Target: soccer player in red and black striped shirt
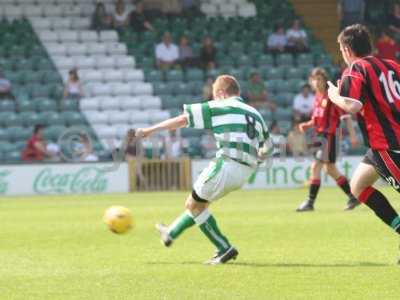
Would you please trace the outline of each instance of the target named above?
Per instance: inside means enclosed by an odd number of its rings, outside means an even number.
[[[342,55],[349,67],[342,77],[338,87],[331,83],[328,91],[330,99],[345,111],[357,114],[358,122],[369,150],[365,157],[356,170],[351,181],[351,190],[358,200],[371,208],[380,219],[400,234],[400,218],[385,196],[372,186],[381,176],[400,193],[400,66],[394,61],[382,59],[372,56],[372,44],[369,32],[365,26],[357,24],[345,28],[340,34],[338,38]]]
[[[297,212],[313,211],[316,198],[320,187],[321,179],[321,174],[322,168],[335,180],[337,184],[345,193],[349,199],[345,210],[350,210],[357,206],[359,202],[351,193],[349,184],[347,178],[340,173],[336,166],[337,148],[337,136],[341,119],[344,118],[350,135],[351,141],[353,146],[358,143],[350,116],[345,114],[341,109],[330,101],[328,97],[328,76],[325,70],[321,68],[315,68],[311,73],[309,78],[310,84],[316,93],[315,96],[313,112],[311,120],[300,124],[300,131],[304,132],[308,128],[313,127],[315,137],[321,142],[315,152],[315,160],[311,166],[311,174],[308,198],[297,208]]]

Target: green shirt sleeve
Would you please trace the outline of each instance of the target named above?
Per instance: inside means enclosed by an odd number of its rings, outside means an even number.
[[[184,107],[184,112],[186,113],[188,121],[188,126],[186,126],[190,128],[203,129],[211,129],[212,127],[211,116],[211,110],[207,101],[206,103],[189,104],[185,104]]]

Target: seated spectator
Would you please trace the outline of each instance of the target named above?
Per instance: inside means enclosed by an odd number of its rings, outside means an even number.
[[[161,69],[168,69],[175,66],[179,58],[179,48],[173,43],[172,42],[172,37],[170,33],[169,32],[165,32],[162,39],[162,42],[157,45],[155,51],[156,58],[157,62],[157,66]]]
[[[190,45],[189,46],[189,41],[187,37],[186,36],[182,36],[180,41],[179,50],[179,63],[180,63],[182,67],[189,67],[194,65],[194,58],[193,51]]]
[[[311,87],[309,84],[304,84],[301,90],[301,93],[297,94],[294,98],[293,105],[294,119],[297,121],[302,122],[310,119],[311,118],[311,114],[313,109],[314,95],[312,92]]]
[[[377,51],[377,56],[378,56],[384,59],[388,59],[392,60],[397,61],[398,53],[400,52],[400,48],[398,44],[396,43],[394,39],[393,39],[384,31],[383,30],[379,38],[376,43],[375,47]]]
[[[195,0],[182,0],[182,9],[184,14],[189,15],[195,15],[199,14],[199,1]]]
[[[272,111],[276,111],[276,103],[270,100],[268,94],[266,87],[259,73],[255,72],[250,75],[250,78],[246,93],[246,97],[248,104],[257,108],[267,108]]]
[[[270,137],[273,147],[272,156],[275,157],[281,157],[286,155],[286,149],[287,141],[286,137],[282,134],[280,133],[280,129],[278,123],[274,120],[270,125]]]
[[[77,70],[73,69],[69,71],[69,77],[64,89],[64,99],[73,99],[78,100],[82,97],[84,96],[82,85],[81,85]]]
[[[209,101],[213,99],[213,84],[214,80],[213,77],[208,77],[203,87],[203,100],[205,101]]]
[[[365,0],[339,0],[338,3],[338,13],[341,26],[341,30],[342,29],[350,25],[358,23],[363,23],[364,21],[365,9]]]
[[[287,43],[287,36],[286,36],[284,27],[281,25],[275,25],[274,30],[274,32],[268,37],[267,44],[267,52],[276,53],[281,53],[286,51]]]
[[[35,161],[52,160],[56,160],[58,157],[59,149],[58,145],[54,144],[48,143],[43,139],[43,135],[44,125],[40,124],[34,126],[33,134],[28,140],[25,148],[22,154],[22,160],[27,161]]]
[[[305,134],[300,131],[298,122],[293,122],[292,128],[289,133],[288,136],[287,142],[288,146],[288,149],[292,155],[296,157],[299,156],[303,156],[307,154],[307,145],[306,141]]]
[[[149,31],[153,31],[155,30],[153,26],[148,20],[144,11],[144,6],[142,1],[141,1],[137,3],[136,4],[135,10],[132,11],[130,15],[130,24],[134,31],[139,32]]]
[[[80,137],[78,145],[77,144],[76,149],[78,156],[78,161],[85,162],[94,162],[99,160],[98,156],[94,153],[92,145],[89,136],[85,134],[81,134]]]
[[[177,15],[181,13],[182,11],[182,5],[181,0],[163,0],[162,3],[162,13],[168,15]]]
[[[116,30],[120,31],[123,30],[128,27],[129,23],[129,12],[130,11],[126,10],[124,1],[120,0],[116,2],[115,7],[115,11],[113,17],[113,26]]]
[[[294,20],[293,24],[291,28],[287,30],[286,34],[287,38],[287,46],[288,50],[296,53],[297,52],[303,52],[308,51],[307,39],[307,35],[304,29],[301,28],[301,25],[300,20]]]
[[[400,40],[400,5],[399,3],[395,3],[393,6],[393,10],[391,14],[389,15],[388,22],[389,29],[391,34],[395,39],[398,43]]]
[[[204,38],[202,46],[200,52],[200,61],[204,69],[214,69],[216,65],[216,58],[217,50],[211,37],[207,37],[205,38]]]
[[[106,11],[104,3],[100,2],[98,2],[96,6],[96,8],[92,16],[91,23],[91,28],[98,31],[109,29],[111,26],[112,20],[110,16],[106,13]]]
[[[0,99],[8,99],[13,98],[12,93],[11,95],[12,86],[10,80],[7,79],[2,71],[0,71]]]

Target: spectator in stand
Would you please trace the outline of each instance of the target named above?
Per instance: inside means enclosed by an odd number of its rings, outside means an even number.
[[[400,40],[400,5],[399,3],[395,3],[393,6],[393,10],[391,14],[389,15],[388,24],[391,35],[394,37],[397,42],[399,42]]]
[[[80,81],[77,70],[73,69],[69,71],[69,77],[64,89],[64,99],[69,99],[78,100],[82,97],[84,96],[83,88]]]
[[[216,64],[216,58],[217,50],[211,37],[205,37],[203,41],[203,43],[202,47],[200,51],[200,61],[204,69],[211,69],[215,68]]]
[[[375,47],[377,52],[377,56],[381,57],[382,58],[397,61],[398,53],[400,52],[400,48],[398,44],[388,35],[386,31],[382,31],[382,32],[379,38],[376,43]]]
[[[310,84],[306,84],[302,86],[301,92],[294,97],[293,106],[294,121],[303,122],[310,119],[312,114],[314,98],[314,94],[312,92]]]
[[[275,102],[270,100],[266,87],[259,73],[253,72],[250,76],[246,94],[245,93],[248,104],[257,108],[267,108],[271,110],[271,111],[275,111],[277,106]]]
[[[170,131],[168,135],[167,134],[164,140],[165,158],[168,159],[177,159],[181,158],[184,154],[185,147],[186,149],[187,147],[187,141],[186,141],[179,135],[177,135],[177,131]]]
[[[174,15],[172,16],[179,15],[182,11],[182,5],[181,0],[163,0],[162,3],[162,13],[168,15]]]
[[[155,51],[155,52],[157,63],[158,68],[163,69],[167,69],[171,68],[175,66],[179,58],[179,50],[178,46],[173,43],[171,34],[169,32],[165,32],[162,39],[162,42],[157,45]]]
[[[7,79],[2,71],[0,69],[0,99],[7,99],[14,98],[11,93],[12,87],[10,80]]]
[[[288,135],[287,143],[288,149],[291,154],[296,157],[301,156],[305,156],[307,153],[307,145],[306,141],[305,134],[300,131],[299,126],[299,122],[293,122],[292,128]]]
[[[362,23],[364,22],[365,10],[365,0],[339,0],[338,3],[338,13],[341,25],[341,29],[342,29],[350,25],[358,23]]]
[[[199,13],[199,1],[197,0],[182,0],[182,5],[183,13],[189,15],[195,15]]]
[[[79,142],[76,146],[76,150],[78,155],[78,161],[89,162],[95,162],[99,160],[98,156],[94,153],[92,145],[89,136],[86,134],[81,134],[80,137]]]
[[[300,20],[297,19],[293,21],[293,24],[291,28],[287,30],[286,34],[287,40],[287,46],[288,50],[295,53],[304,52],[308,51],[307,34],[303,28],[302,29]]]
[[[215,157],[215,154],[217,150],[215,139],[212,133],[205,133],[201,138],[200,144],[202,148],[202,153],[205,159],[206,158],[210,158]]]
[[[139,32],[149,31],[153,31],[155,30],[152,24],[149,22],[144,10],[144,6],[142,1],[136,3],[136,5],[135,10],[132,11],[130,15],[130,24],[134,31]]]
[[[278,123],[274,120],[270,125],[270,137],[273,147],[272,156],[275,157],[281,157],[286,155],[287,141],[286,137],[282,134],[280,133],[280,129]]]
[[[180,63],[182,67],[189,67],[194,65],[194,58],[193,51],[190,45],[189,46],[189,41],[187,37],[186,36],[182,36],[180,40],[179,51],[179,63]]]
[[[45,126],[41,124],[37,124],[34,128],[33,135],[30,137],[22,154],[22,160],[27,161],[31,161],[56,160],[58,159],[59,147],[55,144],[47,143],[43,138],[43,131]]]
[[[212,77],[208,77],[203,87],[203,100],[205,101],[209,101],[213,99],[213,86],[214,78]]]
[[[129,25],[129,16],[130,14],[128,10],[126,9],[125,4],[123,0],[118,0],[115,4],[115,11],[113,17],[113,28],[119,31],[122,31],[128,27]]]
[[[286,36],[284,27],[281,25],[275,25],[274,30],[274,32],[268,37],[267,44],[267,52],[276,53],[281,53],[286,51],[287,43],[287,36]]]
[[[106,13],[105,4],[101,2],[97,2],[95,10],[92,16],[91,23],[91,28],[98,31],[105,30],[110,28],[112,23],[112,18]]]

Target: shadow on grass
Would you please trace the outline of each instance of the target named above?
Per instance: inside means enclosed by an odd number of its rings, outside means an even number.
[[[316,264],[310,263],[270,263],[248,262],[234,262],[226,264],[228,265],[240,267],[261,268],[329,268],[358,267],[356,268],[363,267],[382,267],[395,266],[392,264],[388,264],[369,262],[340,263],[328,263],[324,264],[314,263]],[[202,265],[202,262],[187,261],[182,262],[146,262],[143,264],[154,265]]]

